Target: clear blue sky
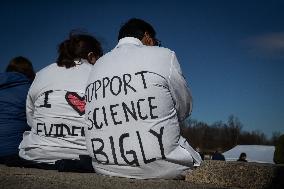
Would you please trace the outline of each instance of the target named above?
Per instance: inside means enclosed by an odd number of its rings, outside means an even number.
[[[34,64],[37,71],[55,61],[57,56],[57,45],[66,38],[71,30],[80,28],[98,37],[102,44],[106,53],[116,45],[118,31],[122,23],[128,19],[134,17],[142,18],[151,23],[157,31],[157,36],[162,42],[163,46],[175,51],[177,55],[186,78],[191,88],[194,100],[194,107],[192,118],[210,123],[221,120],[226,121],[230,114],[237,116],[243,124],[243,129],[248,131],[259,130],[270,136],[273,131],[279,131],[284,133],[284,1],[269,0],[236,0],[166,1],[152,1],[148,0],[138,1],[108,1],[64,0],[20,1],[11,0],[7,1],[0,1],[0,71],[3,71],[11,58],[20,55],[28,57]]]

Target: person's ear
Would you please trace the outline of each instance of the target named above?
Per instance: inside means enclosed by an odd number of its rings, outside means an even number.
[[[95,54],[96,53],[91,52],[89,53],[88,53],[87,57],[88,55],[87,59],[90,64],[95,64],[96,60],[97,62],[97,58]]]
[[[154,46],[155,43],[153,38],[151,37],[147,31],[144,33],[144,35],[141,41],[144,45],[149,46]]]

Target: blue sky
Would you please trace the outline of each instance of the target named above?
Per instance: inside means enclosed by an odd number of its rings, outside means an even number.
[[[266,1],[258,0],[234,0],[228,1],[224,0],[178,1],[130,1],[124,0],[120,1],[54,0],[35,1],[31,0],[21,1],[0,1],[0,22],[1,26],[0,45],[0,71],[3,71],[11,58],[21,55],[29,58],[37,71],[55,61],[57,56],[57,45],[66,38],[72,29],[82,29],[96,36],[102,43],[105,52],[110,50],[117,44],[117,34],[121,24],[130,18],[135,17],[144,19],[153,25],[157,32],[157,38],[162,41],[163,46],[175,51],[192,92],[194,103],[192,118],[206,122],[210,124],[220,120],[226,121],[229,115],[233,114],[238,117],[243,124],[243,129],[248,131],[259,130],[270,136],[275,130],[284,133],[284,15],[284,2],[275,0]]]

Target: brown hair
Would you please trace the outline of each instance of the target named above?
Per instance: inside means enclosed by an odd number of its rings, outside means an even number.
[[[35,74],[31,61],[24,57],[20,56],[13,58],[9,63],[6,69],[6,72],[18,72],[23,74],[28,78],[31,80],[34,80],[35,76]]]
[[[97,59],[103,55],[102,47],[101,46],[98,40],[94,37],[90,35],[84,34],[74,34],[70,33],[69,37],[70,38],[62,42],[59,46],[58,51],[59,55],[57,59],[57,65],[63,67],[70,68],[75,66],[76,65],[74,61],[75,59],[79,59],[84,58],[82,59],[87,59],[90,52],[92,52],[96,55]]]

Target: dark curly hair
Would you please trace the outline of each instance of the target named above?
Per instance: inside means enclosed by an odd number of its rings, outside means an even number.
[[[70,33],[69,37],[70,38],[64,41],[59,45],[58,52],[59,55],[57,59],[57,64],[58,66],[63,67],[70,68],[75,66],[76,65],[74,61],[75,59],[79,59],[84,58],[82,59],[87,59],[90,52],[94,53],[97,59],[103,55],[103,51],[100,42],[94,37],[90,35],[86,34],[78,34]]]

